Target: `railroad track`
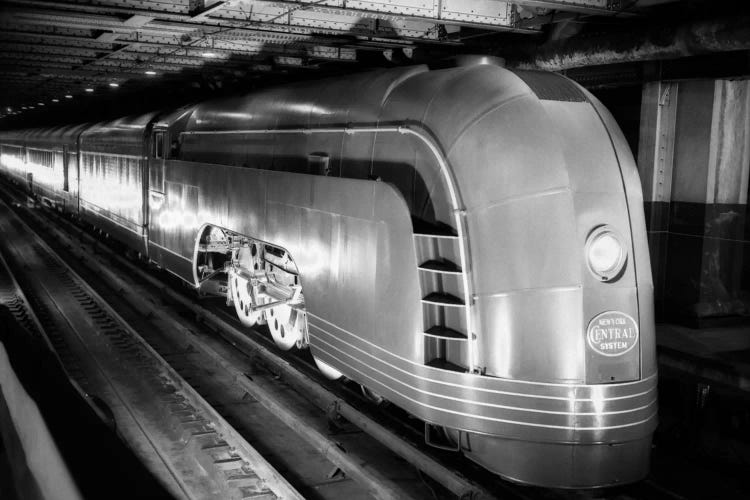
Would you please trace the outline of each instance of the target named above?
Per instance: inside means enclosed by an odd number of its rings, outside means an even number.
[[[315,410],[317,423],[302,411],[289,409],[286,405],[300,406],[299,396],[277,379],[276,373],[247,375],[257,369],[242,355],[225,342],[199,334],[201,327],[163,306],[153,292],[165,289],[163,284],[148,291],[145,287],[123,282],[123,278],[111,269],[111,263],[103,266],[90,256],[95,252],[88,248],[78,253],[90,267],[89,271],[108,283],[111,291],[102,293],[105,302],[130,301],[131,312],[124,312],[118,306],[118,312],[137,328],[139,316],[144,323],[138,328],[150,344],[166,358],[193,385],[207,384],[215,387],[196,387],[246,436],[261,433],[266,429],[278,434],[277,445],[288,448],[280,452],[302,454],[298,448],[304,448],[312,465],[295,463],[286,456],[276,462],[306,496],[325,498],[425,498],[430,497],[451,498],[436,485],[427,485],[418,471],[391,454],[383,453],[385,449],[368,436],[364,444],[358,443],[365,434],[347,429],[333,438],[329,436],[327,415]],[[271,411],[254,420],[240,407],[239,400],[247,406],[259,402]],[[469,486],[457,496],[472,497],[491,496],[478,487],[465,482]],[[212,397],[221,384],[234,390],[235,401]],[[210,377],[194,373],[196,364],[222,374],[207,382]],[[270,422],[269,414],[296,431],[296,435],[281,431]],[[45,231],[48,235],[57,229],[47,227]],[[100,245],[97,252],[106,253]],[[173,337],[167,340],[166,333]]]
[[[275,351],[268,340],[256,332],[251,334],[221,307],[212,305],[214,300],[199,301],[193,296],[186,294],[149,272],[62,217],[55,215],[55,226],[31,211],[23,211],[46,229],[46,234],[53,236],[75,256],[98,273],[138,309],[153,316],[160,315],[163,328],[183,337],[193,350],[200,351],[212,365],[228,373],[234,385],[260,403],[282,416],[282,420],[349,477],[364,484],[373,496],[386,497],[489,498],[493,497],[510,498],[588,499],[601,498],[691,498],[653,478],[636,485],[601,491],[561,491],[522,487],[498,479],[464,462],[442,462],[443,458],[423,449],[414,440],[420,434],[407,424],[400,426],[384,425],[383,420],[361,411],[362,403],[339,384],[333,386],[317,378],[313,369],[288,354]],[[320,409],[326,410],[330,419],[341,417],[372,436],[381,444],[378,453],[385,447],[433,479],[437,486],[399,490],[395,483],[415,482],[414,477],[393,481],[371,466],[371,461],[378,461],[372,454],[369,458],[356,453],[357,438],[350,439],[357,434],[346,429],[332,438],[318,423],[319,435],[311,435],[307,424],[294,412],[284,414],[277,394],[286,385],[292,386]],[[269,383],[265,376],[252,375],[253,370],[262,370],[261,365],[282,381],[281,386]],[[200,333],[207,327],[226,341]],[[183,355],[177,354],[167,359],[178,363]],[[331,471],[332,480],[336,477],[334,467]],[[57,225],[66,227],[63,232]]]
[[[119,432],[144,462],[151,464],[151,469],[175,498],[196,499],[221,497],[232,498],[303,498],[296,490],[190,386],[140,336],[114,309],[3,204],[0,208],[0,232],[5,236],[0,247],[3,256],[4,284],[3,301],[26,328],[45,337],[73,382],[87,394],[96,394],[112,413]]]

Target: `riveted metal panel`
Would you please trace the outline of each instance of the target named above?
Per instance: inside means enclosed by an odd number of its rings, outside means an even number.
[[[513,24],[513,7],[510,2],[506,2],[491,0],[443,0],[440,14],[440,18],[444,20],[462,21],[492,25],[496,25],[509,26]]]
[[[438,2],[434,0],[377,0],[367,1],[351,0],[346,3],[349,8],[367,10],[384,13],[414,15],[429,17],[437,17],[438,13],[437,6]]]

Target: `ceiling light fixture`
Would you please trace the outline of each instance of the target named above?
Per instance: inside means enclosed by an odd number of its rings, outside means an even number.
[[[66,97],[64,98],[68,99],[72,99],[73,97],[73,96],[69,94],[64,96]]]
[[[39,106],[44,106],[45,104],[40,102],[36,104]]]
[[[144,72],[146,73],[144,74],[151,76],[156,75],[156,72],[152,70],[148,70]]]
[[[54,103],[58,103],[59,101],[59,99],[52,99],[51,101]]]
[[[94,89],[92,88],[86,88],[85,91],[90,93],[94,91]]]
[[[111,82],[110,81],[109,86],[115,88],[119,87],[119,84],[115,82]]]
[[[203,52],[202,55],[203,57],[208,58],[213,58],[217,56],[215,53],[211,52]]]

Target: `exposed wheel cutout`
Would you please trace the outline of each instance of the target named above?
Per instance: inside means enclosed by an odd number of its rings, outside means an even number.
[[[201,229],[201,235],[196,243],[196,281],[215,279],[217,283],[211,290],[220,290],[224,284],[223,292],[234,305],[240,321],[246,326],[253,326],[257,324],[267,324],[275,343],[282,349],[307,347],[307,318],[304,307],[304,297],[302,292],[296,264],[285,249],[218,227],[207,225]],[[226,273],[227,280],[222,283],[218,273]]]

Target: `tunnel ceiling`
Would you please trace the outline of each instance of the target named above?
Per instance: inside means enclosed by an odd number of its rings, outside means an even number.
[[[509,58],[515,64],[552,69],[607,63],[589,53],[597,47],[631,35],[633,28],[669,22],[706,2],[666,0],[521,0],[509,2],[493,0],[305,0],[299,1],[217,0],[4,0],[0,5],[0,113],[6,118],[54,113],[76,102],[79,115],[84,108],[115,103],[132,106],[137,101],[152,106],[168,97],[185,100],[222,89],[359,70],[368,67],[422,63],[441,64],[457,54],[489,54]],[[554,48],[568,45],[569,40],[579,44],[571,55]]]

